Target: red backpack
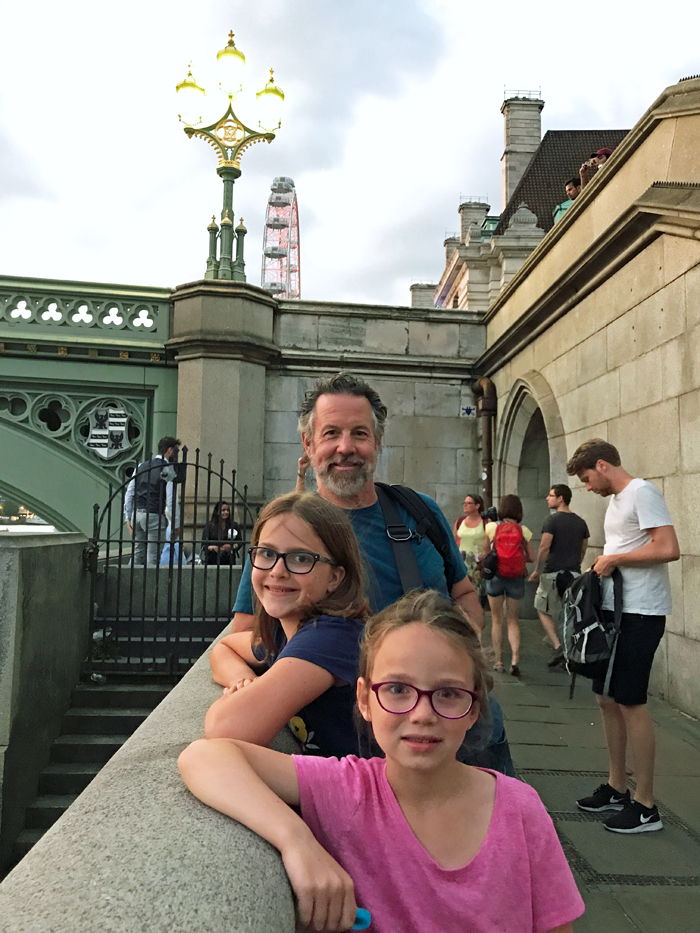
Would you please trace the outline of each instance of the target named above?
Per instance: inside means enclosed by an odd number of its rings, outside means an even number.
[[[502,578],[519,578],[525,576],[526,558],[522,528],[520,524],[505,521],[498,524],[494,537],[493,542],[498,558],[498,576]]]

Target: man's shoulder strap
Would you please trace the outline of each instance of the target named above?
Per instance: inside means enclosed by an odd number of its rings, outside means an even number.
[[[449,559],[450,548],[444,529],[433,512],[417,492],[409,487],[397,484],[375,483],[375,487],[381,489],[408,512],[417,522],[415,534],[421,537],[426,535],[442,557],[445,563]]]

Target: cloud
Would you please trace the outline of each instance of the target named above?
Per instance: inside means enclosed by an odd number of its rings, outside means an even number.
[[[32,199],[51,198],[52,194],[50,189],[42,179],[40,171],[33,161],[14,141],[4,130],[0,130],[0,202],[6,202],[17,199]]]

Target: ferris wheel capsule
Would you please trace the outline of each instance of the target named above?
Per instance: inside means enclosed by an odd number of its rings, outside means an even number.
[[[300,298],[300,262],[298,210],[296,193],[293,179],[283,176],[275,177],[271,185],[271,193],[268,200],[263,240],[261,286],[276,297],[285,298]]]

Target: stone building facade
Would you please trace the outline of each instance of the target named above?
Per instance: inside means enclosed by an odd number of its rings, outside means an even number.
[[[486,311],[487,349],[475,365],[496,384],[498,400],[494,487],[498,493],[518,492],[527,500],[540,479],[541,464],[549,466],[546,484],[567,480],[564,464],[581,441],[598,435],[619,447],[626,469],[657,484],[666,497],[679,536],[682,558],[670,566],[674,608],[653,671],[652,690],[693,715],[700,713],[700,533],[700,156],[700,78],[693,78],[666,89],[616,149],[610,159],[561,220],[540,243]],[[588,493],[574,480],[573,508],[585,517],[591,530],[591,557],[602,548],[605,501]],[[539,519],[527,502],[526,519]]]

